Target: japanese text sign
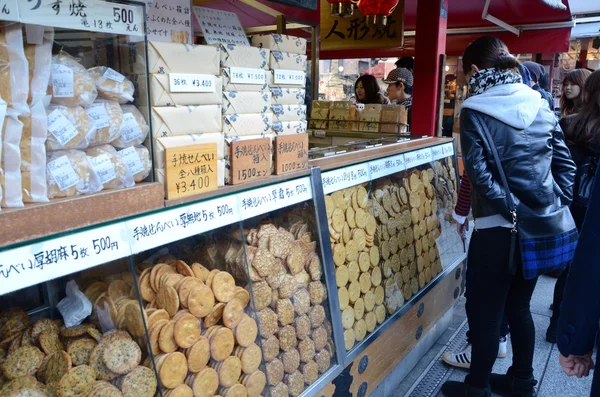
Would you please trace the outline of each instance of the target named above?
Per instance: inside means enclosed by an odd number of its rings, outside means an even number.
[[[245,32],[241,24],[237,14],[220,10],[202,7],[193,7],[193,11],[198,25],[203,34],[205,39],[208,44],[216,44],[221,43],[250,46]]]
[[[248,140],[238,140],[231,143],[231,152],[230,156],[231,166],[231,183],[234,185],[268,177],[271,173],[271,163],[272,159],[271,148],[271,142],[270,138],[259,138]]]
[[[217,189],[218,178],[217,177],[217,143],[206,144],[194,145],[165,149],[165,153],[166,192],[167,199],[171,199],[193,195]]]
[[[147,15],[146,24],[148,40],[192,44],[192,38],[191,7],[189,0],[146,0],[147,10]]]
[[[297,134],[282,136],[277,136],[275,139],[275,174],[283,174],[306,169],[308,165],[308,133]]]

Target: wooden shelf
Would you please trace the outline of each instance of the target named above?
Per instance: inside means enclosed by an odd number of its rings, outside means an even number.
[[[156,183],[143,183],[127,189],[103,191],[93,195],[54,200],[48,203],[27,205],[23,208],[3,209],[0,213],[0,247],[37,239],[119,219],[148,212],[157,209],[164,208],[164,192],[162,184]]]

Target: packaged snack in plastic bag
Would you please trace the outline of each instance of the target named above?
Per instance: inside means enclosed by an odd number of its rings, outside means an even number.
[[[30,108],[30,112],[28,116],[21,116],[20,120],[23,124],[22,136],[20,143],[21,165],[20,165],[22,189],[22,197],[24,203],[37,202],[48,202],[46,175],[46,149],[47,127],[47,118],[43,101],[36,101]]]
[[[12,24],[0,27],[0,97],[7,103],[8,107],[12,108],[17,112],[17,116],[28,113],[27,101],[29,90],[29,77],[27,60],[25,56],[22,31],[20,24]]]
[[[104,66],[100,66],[89,69],[90,74],[94,78],[99,97],[118,102],[122,104],[133,101],[135,89],[133,83],[120,73],[111,68]]]
[[[3,191],[1,203],[2,207],[22,207],[23,205],[21,182],[21,173],[20,166],[21,162],[20,145],[23,127],[23,123],[18,119],[18,112],[12,109],[6,107],[6,103],[0,100],[0,112],[2,116],[3,125],[2,130],[2,153],[0,179],[0,185]]]
[[[137,146],[135,147],[129,147],[118,152],[119,155],[124,159],[125,163],[134,177],[136,183],[144,180],[149,174],[152,168],[149,151],[145,146]]]
[[[88,107],[94,102],[98,95],[95,82],[90,73],[80,64],[73,58],[64,51],[52,58],[52,73],[49,88],[49,92],[52,96],[52,102],[58,104],[71,107],[79,106]]]
[[[123,123],[123,113],[118,102],[105,100],[97,100],[90,107],[85,110],[94,125],[96,130],[90,142],[90,146],[100,145],[110,143],[119,137],[121,126]]]
[[[41,44],[25,44],[24,48],[29,70],[29,93],[28,102],[30,105],[42,101],[46,97],[51,75],[52,67],[52,62],[53,28],[45,27]]]
[[[49,198],[71,197],[77,195],[94,193],[102,190],[102,185],[98,176],[90,164],[85,152],[78,150],[65,150],[61,151],[49,152],[47,156],[47,172],[48,194]]]
[[[87,318],[92,312],[92,304],[88,298],[80,291],[77,284],[73,279],[66,284],[66,297],[61,300],[57,305],[57,308],[61,314],[66,327],[72,327],[81,324],[85,318]]]
[[[89,158],[90,163],[98,175],[105,189],[114,189],[131,187],[135,185],[135,181],[131,172],[127,166],[124,159],[118,155],[117,150],[110,145],[96,146],[98,147],[89,148],[86,152]]]
[[[141,112],[133,105],[120,105],[123,113],[123,122],[120,129],[120,135],[116,140],[112,142],[112,145],[119,149],[122,149],[127,147],[141,145],[145,140],[149,131],[149,127]]]
[[[51,104],[46,108],[48,133],[46,146],[49,151],[55,150],[74,149],[84,149],[88,147],[95,135],[96,129],[88,114],[83,107],[79,106],[75,107],[69,107]]]

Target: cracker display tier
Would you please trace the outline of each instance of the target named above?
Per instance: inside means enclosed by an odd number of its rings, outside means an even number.
[[[243,249],[226,256],[228,260],[227,265],[238,278],[251,280],[253,298],[257,313],[262,347],[271,396],[298,396],[330,368],[334,354],[334,344],[332,338],[332,329],[327,314],[327,291],[322,270],[321,260],[317,252],[317,244],[313,239],[306,222],[295,222],[289,228],[277,227],[272,221],[243,232],[247,244],[244,257]]]
[[[454,157],[449,157],[434,162],[433,169],[434,170],[433,183],[435,186],[439,203],[441,208],[445,209],[443,216],[446,221],[453,222],[452,213],[457,203],[457,184],[456,171],[454,165]]]
[[[43,318],[31,323],[28,314],[20,309],[8,309],[0,313],[0,351],[1,357],[0,396],[67,397],[87,396],[92,397],[151,397],[155,395],[157,388],[155,373],[149,360],[142,363],[142,349],[129,332],[116,329],[103,333],[94,325],[86,323],[66,328],[62,321]]]
[[[384,289],[382,283],[382,274],[380,264],[380,250],[376,240],[377,223],[373,213],[372,202],[365,186],[359,185],[335,192],[325,197],[326,208],[329,225],[330,240],[333,256],[344,335],[345,346],[348,351],[360,342],[380,324],[386,319],[386,311],[384,305]]]

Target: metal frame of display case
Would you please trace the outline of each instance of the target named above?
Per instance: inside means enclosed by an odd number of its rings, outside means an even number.
[[[452,142],[454,150],[453,156],[456,170],[456,143],[449,139],[428,138],[380,146],[311,161],[313,167],[308,171],[293,173],[267,179],[252,185],[241,185],[208,193],[193,201],[187,201],[148,213],[79,229],[74,232],[65,232],[53,236],[3,248],[0,252],[0,263],[16,255],[30,255],[41,246],[50,247],[53,242],[64,242],[65,238],[74,241],[79,236],[87,237],[95,232],[113,230],[121,233],[122,242],[128,244],[127,249],[105,260],[100,256],[82,266],[77,266],[76,262],[60,264],[59,267],[68,267],[66,272],[58,275],[48,274],[47,279],[39,280],[25,276],[28,282],[10,292],[45,283],[43,289],[48,297],[45,306],[32,310],[32,314],[48,310],[52,311],[56,301],[49,296],[57,294],[57,282],[51,280],[94,267],[100,266],[120,258],[130,257],[140,252],[167,245],[172,242],[203,233],[252,218],[253,216],[244,217],[239,214],[236,218],[198,232],[191,228],[183,228],[184,233],[176,232],[170,229],[148,246],[133,247],[134,239],[133,228],[144,222],[152,223],[160,219],[164,222],[172,221],[178,214],[200,208],[212,211],[211,205],[237,200],[239,206],[239,195],[282,183],[308,178],[312,191],[312,199],[316,220],[318,241],[321,246],[322,264],[328,295],[334,342],[336,350],[336,363],[301,395],[306,397],[314,395],[335,379],[346,367],[353,360],[435,287],[464,260],[465,254],[457,258],[428,284],[352,349],[346,353],[341,319],[335,274],[329,237],[321,169],[341,169],[348,166],[354,166],[359,158],[361,163],[383,159]],[[285,200],[275,210],[291,207]],[[26,257],[16,259],[25,262]]]

